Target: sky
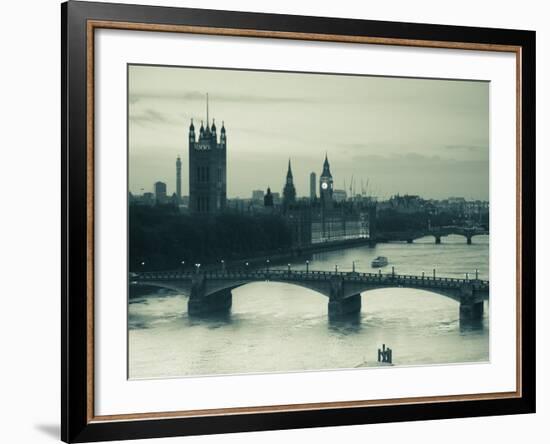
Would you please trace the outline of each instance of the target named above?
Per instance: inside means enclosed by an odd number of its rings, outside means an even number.
[[[383,199],[395,194],[418,194],[425,198],[441,199],[453,196],[489,200],[489,83],[476,81],[399,78],[348,75],[253,71],[218,69],[131,65],[129,69],[128,101],[129,186],[132,193],[139,194],[153,190],[154,181],[166,181],[168,194],[175,192],[176,172],[175,164],[178,154],[182,159],[182,195],[188,195],[188,134],[191,117],[198,131],[201,120],[206,121],[206,93],[209,93],[209,115],[220,129],[223,120],[227,134],[227,197],[251,198],[252,190],[270,188],[281,193],[285,182],[288,160],[291,159],[297,196],[309,196],[309,174],[314,171],[320,177],[325,154],[328,155],[335,188],[349,190],[353,179],[356,193],[361,192],[362,184],[367,194]]]

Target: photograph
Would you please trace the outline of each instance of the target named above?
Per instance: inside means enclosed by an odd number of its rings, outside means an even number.
[[[130,380],[266,373],[348,370],[490,362],[490,153],[490,81],[455,78],[424,78],[318,72],[271,71],[213,67],[196,67],[127,63],[127,127],[128,173],[127,205],[128,337],[127,375]]]

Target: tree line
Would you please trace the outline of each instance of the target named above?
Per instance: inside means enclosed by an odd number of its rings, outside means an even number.
[[[129,205],[129,271],[179,269],[183,266],[192,267],[194,263],[209,264],[219,264],[222,259],[228,261],[281,251],[291,247],[291,232],[283,218],[277,215],[249,215],[233,213],[223,213],[208,216],[181,213],[172,205],[145,206],[141,205]]]

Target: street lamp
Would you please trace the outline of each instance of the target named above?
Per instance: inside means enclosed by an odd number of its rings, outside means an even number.
[[[199,273],[199,271],[201,264],[199,263],[195,263],[196,271],[196,273]]]
[[[338,271],[338,266],[339,265],[335,264],[335,272],[337,275]]]
[[[222,258],[221,261],[222,273],[225,273],[225,262]]]
[[[270,261],[268,258],[266,261],[266,267],[268,273],[269,271],[269,267]]]
[[[476,269],[475,272],[476,280],[478,280],[478,269]]]
[[[352,261],[352,272],[355,273],[355,261]]]
[[[289,262],[287,265],[288,269],[288,273],[290,274],[291,270],[291,265]]]
[[[306,273],[309,273],[309,260],[306,260]]]

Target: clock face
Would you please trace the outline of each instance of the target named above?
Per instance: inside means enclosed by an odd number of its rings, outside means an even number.
[[[328,184],[325,182],[324,184],[323,182],[321,186],[323,190],[326,190],[328,188]]]

